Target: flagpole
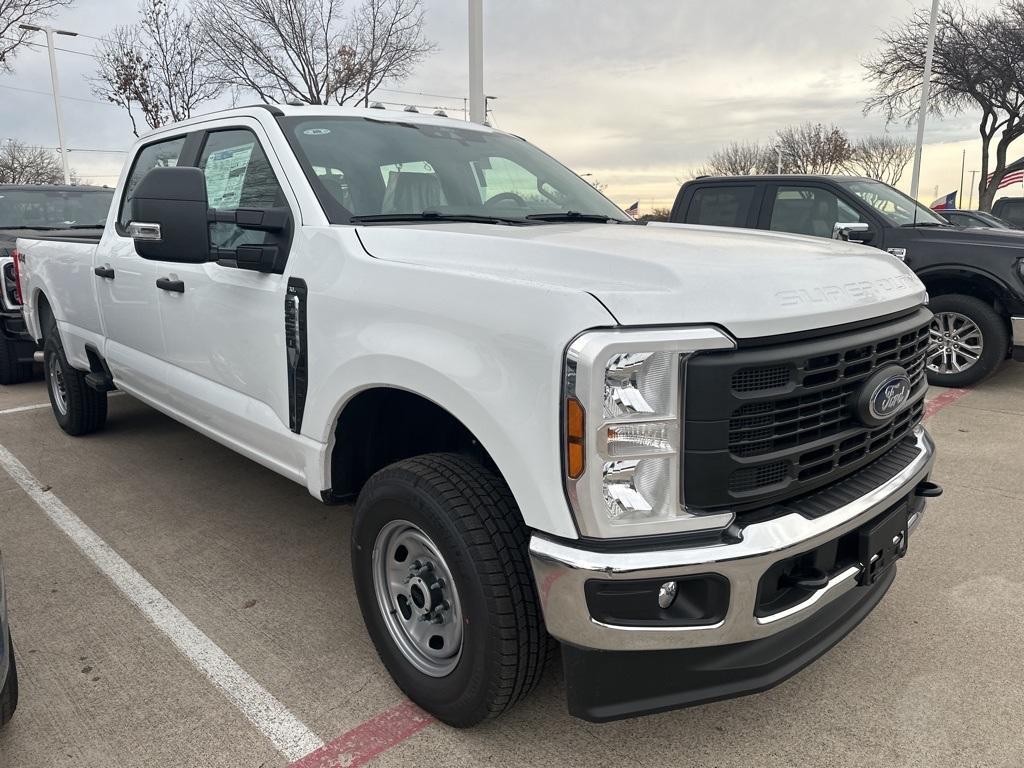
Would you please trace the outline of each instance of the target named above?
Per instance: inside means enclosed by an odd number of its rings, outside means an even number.
[[[918,117],[917,137],[911,185],[911,197],[916,200],[919,195],[919,187],[925,128],[928,106],[936,30],[939,5],[939,0],[933,0],[925,54],[925,58],[921,92],[921,100]]]
[[[975,182],[976,176],[979,172],[978,170],[971,170],[972,177],[970,190],[970,195],[968,207],[970,211],[973,207],[973,194],[975,186]]]
[[[964,148],[962,158],[962,165],[961,174],[959,195],[958,204],[962,204],[962,194],[964,182],[965,174],[966,152]]]

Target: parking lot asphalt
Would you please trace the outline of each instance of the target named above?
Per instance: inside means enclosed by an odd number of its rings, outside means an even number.
[[[144,766],[288,766],[302,753],[267,738],[267,719],[299,723],[298,731],[328,746],[297,763],[303,766],[609,766],[1024,766],[1024,537],[1017,522],[1024,510],[1024,365],[1006,365],[995,377],[965,394],[936,389],[928,422],[940,452],[934,476],[946,493],[932,503],[889,594],[860,627],[817,662],[769,693],[607,725],[589,725],[566,715],[559,665],[554,664],[533,696],[503,718],[466,732],[433,723],[409,706],[385,672],[364,630],[353,590],[348,555],[350,508],[322,506],[299,487],[124,395],[112,398],[107,429],[86,438],[69,438],[57,428],[49,408],[41,382],[0,388],[0,445],[26,470],[21,480],[0,469],[0,534],[21,683],[21,702],[14,720],[0,732],[0,768]],[[55,504],[97,536],[91,550],[56,524]],[[149,585],[157,596],[138,598],[138,584]],[[254,695],[232,698],[240,686]]]

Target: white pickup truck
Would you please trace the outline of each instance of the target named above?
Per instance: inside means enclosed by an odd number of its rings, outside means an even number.
[[[935,484],[929,481],[934,446],[922,426],[929,315],[924,287],[899,260],[860,245],[719,228],[638,225],[578,176],[518,137],[480,126],[417,114],[346,108],[262,106],[232,109],[162,128],[140,140],[128,157],[102,237],[18,240],[26,325],[44,345],[46,375],[56,421],[72,436],[102,428],[108,391],[117,388],[300,484],[326,503],[355,502],[351,563],[365,623],[384,664],[407,696],[445,722],[464,727],[499,714],[530,692],[559,640],[570,712],[591,720],[608,720],[764,690],[813,661],[852,629],[882,599]]]

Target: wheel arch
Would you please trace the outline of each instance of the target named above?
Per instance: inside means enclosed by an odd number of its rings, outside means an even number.
[[[374,385],[355,392],[341,405],[335,418],[328,463],[330,490],[325,492],[331,501],[352,501],[370,477],[377,471],[397,461],[428,453],[451,452],[471,455],[500,472],[494,460],[481,441],[459,418],[433,400],[411,390],[391,385]]]
[[[927,290],[930,298],[952,294],[969,295],[984,301],[996,309],[1009,328],[1009,318],[1005,301],[1012,295],[1008,286],[990,274],[967,267],[937,269],[918,273]]]
[[[509,487],[527,527],[567,538],[578,536],[562,487],[557,392],[538,388],[535,374],[524,381],[511,371],[500,371],[500,362],[478,368],[467,379],[420,361],[376,355],[362,358],[339,368],[348,381],[334,380],[332,390],[346,393],[332,400],[325,397],[324,389],[314,394],[312,409],[307,411],[305,434],[323,445],[306,478],[310,491],[326,501],[349,501],[369,476],[389,460],[397,461],[419,453],[452,451],[472,454],[493,469]],[[378,443],[367,450],[358,430],[372,431]],[[418,432],[415,436],[395,435],[398,430]],[[355,450],[344,445],[355,434]],[[514,393],[534,392],[527,400]],[[381,422],[375,418],[380,412],[386,415]],[[388,407],[397,406],[393,415]]]

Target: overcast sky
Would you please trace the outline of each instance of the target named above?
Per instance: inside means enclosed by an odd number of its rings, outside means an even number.
[[[647,0],[641,3],[601,0],[485,0],[485,91],[493,96],[495,125],[526,137],[581,173],[591,173],[608,187],[606,193],[624,207],[639,198],[642,210],[669,204],[682,180],[717,147],[732,140],[762,140],[784,125],[808,120],[839,124],[855,137],[887,130],[882,118],[863,115],[861,106],[868,91],[859,61],[874,49],[879,32],[927,0],[846,0],[841,3],[804,0]],[[452,116],[460,115],[467,86],[465,0],[426,0],[427,34],[439,47],[414,76],[396,89],[456,96],[452,99],[381,92],[382,99],[446,107]],[[115,106],[69,98],[94,99],[85,80],[95,63],[91,56],[57,52],[68,143],[72,149],[126,149],[133,139],[127,116]],[[12,137],[54,147],[57,139],[51,98],[13,89],[50,90],[45,50],[23,50],[15,61],[15,74],[0,77],[0,138]],[[967,149],[967,169],[980,168],[975,115],[929,122],[922,175],[921,196],[929,199],[960,187],[961,151]],[[98,37],[135,17],[136,0],[79,0],[52,24]],[[73,165],[96,183],[114,183],[123,155],[72,152]],[[92,54],[94,39],[57,37],[58,46]],[[899,124],[889,131],[910,136],[913,131]],[[997,0],[966,0],[987,8]],[[901,186],[909,188],[909,167]]]

